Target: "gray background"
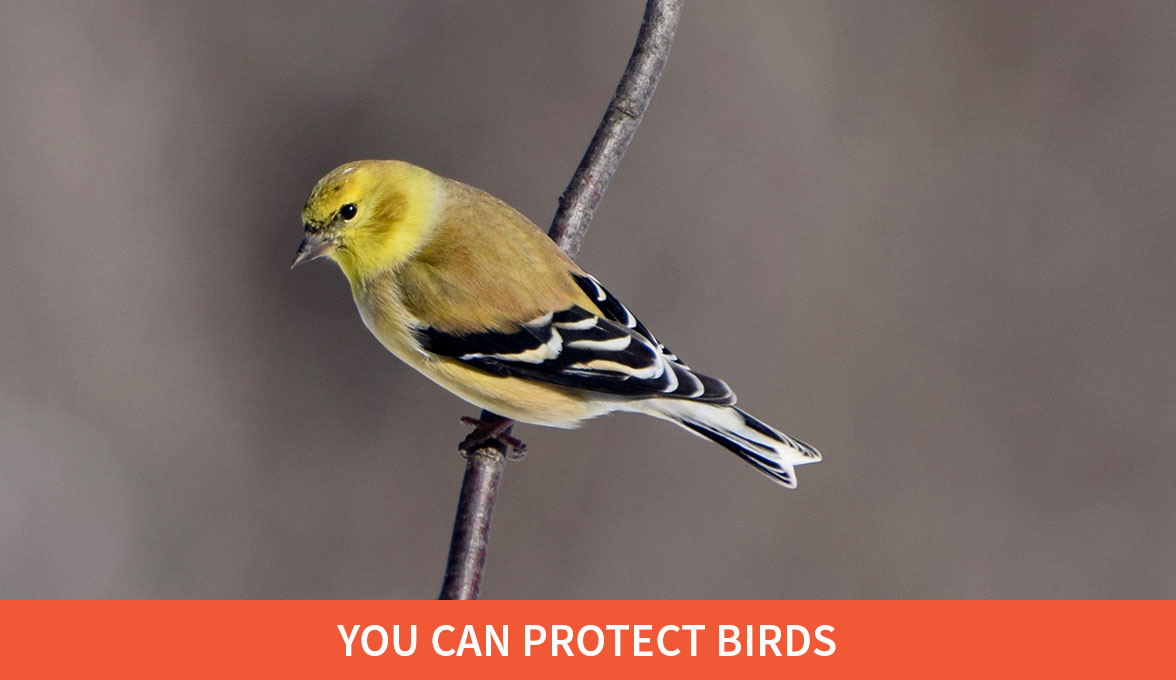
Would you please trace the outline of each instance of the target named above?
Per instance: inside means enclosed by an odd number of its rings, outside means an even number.
[[[483,595],[498,598],[685,598],[1176,597],[1176,458],[1176,236],[1172,187],[1176,161],[1176,7],[1173,3],[688,3],[662,86],[585,242],[581,260],[691,365],[729,380],[748,410],[821,448],[826,462],[801,469],[799,491],[784,492],[720,449],[656,420],[617,415],[573,432],[520,427],[533,453],[505,473]],[[362,328],[341,273],[328,264],[287,271],[300,235],[299,209],[317,177],[356,157],[400,157],[491,191],[546,226],[627,59],[642,11],[640,2],[380,2],[364,3],[5,3],[0,14],[0,597],[431,598],[440,584],[462,465],[455,448],[470,408],[397,362]]]

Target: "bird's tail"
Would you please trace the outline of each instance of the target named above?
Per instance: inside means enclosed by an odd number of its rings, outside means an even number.
[[[645,403],[650,414],[671,421],[699,436],[715,442],[734,453],[786,488],[796,488],[795,466],[821,461],[821,455],[816,449],[769,426],[736,407],[676,399],[655,399]]]

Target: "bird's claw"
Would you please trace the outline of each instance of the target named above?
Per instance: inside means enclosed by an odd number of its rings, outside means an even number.
[[[459,445],[459,450],[466,459],[480,446],[487,443],[498,442],[504,446],[506,459],[517,461],[525,458],[527,448],[526,444],[508,432],[514,421],[500,417],[484,420],[463,415],[461,422],[475,427],[474,431],[469,434]]]

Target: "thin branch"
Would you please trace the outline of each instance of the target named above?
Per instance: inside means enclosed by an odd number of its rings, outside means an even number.
[[[455,599],[464,600],[477,599],[480,590],[492,513],[505,464],[505,444],[495,439],[481,444],[469,454],[462,483],[443,585],[439,599]],[[482,411],[480,418],[485,422],[498,417],[488,411]],[[504,432],[510,434],[513,425]]]
[[[648,0],[640,33],[624,74],[591,143],[567,188],[561,196],[557,213],[549,230],[549,235],[570,257],[575,258],[598,205],[635,133],[652,98],[667,60],[681,11],[681,0]]]
[[[647,0],[643,22],[633,52],[613,98],[573,178],[561,196],[558,209],[548,234],[572,259],[576,256],[599,203],[636,131],[651,100],[667,60],[681,11],[681,0]],[[440,599],[478,599],[493,509],[505,464],[505,446],[498,441],[482,443],[468,455]],[[484,422],[501,417],[483,410],[481,418]]]

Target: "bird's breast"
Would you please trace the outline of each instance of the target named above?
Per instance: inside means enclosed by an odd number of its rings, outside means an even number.
[[[403,361],[419,370],[423,370],[422,364],[427,358],[413,332],[413,320],[406,310],[396,291],[376,291],[368,289],[356,292],[355,301],[362,320],[370,332],[391,352]]]

